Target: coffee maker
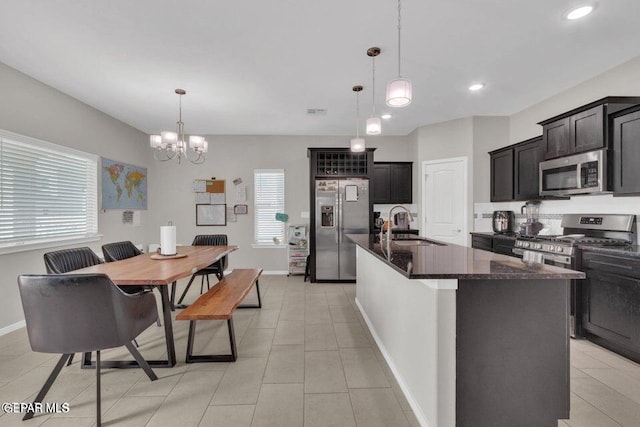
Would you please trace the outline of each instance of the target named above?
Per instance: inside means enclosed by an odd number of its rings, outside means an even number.
[[[521,213],[526,215],[526,222],[522,223],[519,231],[521,235],[532,236],[537,235],[544,226],[543,224],[538,221],[539,213],[540,201],[527,201],[526,204],[521,207]]]

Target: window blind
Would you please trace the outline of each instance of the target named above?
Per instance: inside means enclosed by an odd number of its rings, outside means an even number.
[[[273,237],[279,238],[280,242],[284,242],[284,223],[275,219],[276,213],[283,213],[285,208],[284,197],[284,169],[256,169],[254,172],[254,200],[255,218],[254,228],[255,242],[259,244],[273,244]]]
[[[5,131],[0,131],[0,247],[92,236],[97,234],[97,156]]]

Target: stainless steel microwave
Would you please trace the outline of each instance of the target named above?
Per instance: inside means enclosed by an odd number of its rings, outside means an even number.
[[[603,193],[607,191],[606,172],[606,153],[604,149],[545,161],[539,164],[539,192],[541,196],[549,195],[556,196]]]

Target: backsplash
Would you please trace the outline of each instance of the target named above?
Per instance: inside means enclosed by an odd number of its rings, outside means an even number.
[[[615,197],[609,195],[574,196],[569,200],[552,200],[542,201],[540,207],[540,222],[549,230],[549,234],[560,234],[562,230],[561,223],[562,215],[566,213],[593,214],[636,214],[636,220],[640,222],[640,197]],[[485,232],[492,232],[492,226],[491,218],[493,210],[512,210],[515,214],[517,227],[526,220],[526,216],[520,213],[520,209],[525,202],[506,202],[502,203],[474,203],[474,231]]]

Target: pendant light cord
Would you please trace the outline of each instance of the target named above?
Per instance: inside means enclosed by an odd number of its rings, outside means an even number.
[[[359,125],[358,127],[359,119],[359,91],[357,91],[356,94],[356,134],[356,138],[359,138]]]
[[[372,56],[373,65],[372,68],[372,117],[375,117],[375,86],[376,88],[375,81],[375,56]]]
[[[398,76],[401,77],[401,0],[398,0],[398,22],[397,26],[398,30]]]

